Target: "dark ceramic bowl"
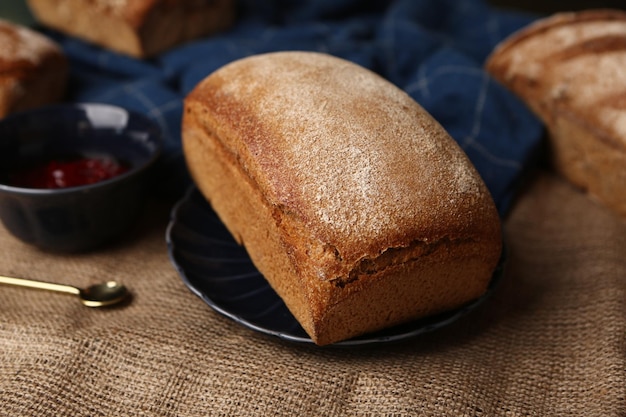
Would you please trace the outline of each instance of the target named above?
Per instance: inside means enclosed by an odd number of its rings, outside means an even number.
[[[46,250],[62,252],[73,252],[89,250],[119,237],[131,227],[139,215],[146,196],[150,170],[161,153],[161,134],[154,122],[142,115],[115,106],[83,103],[55,105],[13,115],[0,121],[0,218],[8,230],[19,239]],[[123,163],[126,168],[125,172],[95,183],[54,189],[25,186],[12,180],[16,172],[32,165],[47,163],[70,155],[90,158],[105,155]]]

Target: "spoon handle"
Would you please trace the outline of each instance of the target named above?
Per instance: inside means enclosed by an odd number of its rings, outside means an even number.
[[[78,288],[68,285],[52,283],[47,282],[28,279],[11,277],[3,276],[0,275],[0,284],[4,284],[25,287],[39,289],[78,295],[80,291]]]

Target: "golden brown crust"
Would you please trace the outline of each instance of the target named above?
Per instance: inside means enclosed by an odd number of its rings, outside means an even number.
[[[191,0],[187,1],[169,0],[27,0],[33,13],[40,22],[61,31],[118,52],[141,58],[151,56],[180,44],[200,37],[209,35],[230,26],[234,19],[234,4],[232,0]]]
[[[347,61],[316,53],[287,52],[262,55],[234,62],[208,77],[187,97],[183,128],[185,153],[193,178],[234,236],[245,245],[257,266],[317,343],[325,344],[458,305],[482,294],[499,256],[501,242],[499,219],[489,192],[463,152],[436,121],[403,92],[376,75]],[[464,267],[469,271],[461,288],[448,285]]]
[[[36,107],[61,100],[65,92],[68,74],[68,63],[61,49],[52,41],[46,37],[27,28],[6,21],[0,20],[0,77],[0,118],[11,113]]]
[[[582,12],[557,14],[528,26],[500,44],[486,62],[486,68],[493,76],[523,99],[545,123],[550,133],[553,161],[557,170],[577,186],[581,187],[619,213],[626,216],[626,165],[624,161],[626,156],[626,73],[622,70],[626,65],[626,12],[615,10],[590,10]]]

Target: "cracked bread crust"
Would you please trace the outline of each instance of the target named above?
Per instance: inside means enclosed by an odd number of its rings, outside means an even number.
[[[320,53],[285,52],[256,56],[232,63],[203,80],[186,99],[183,126],[183,143],[189,169],[198,186],[234,236],[245,246],[253,261],[315,342],[327,344],[436,312],[454,308],[483,294],[501,252],[500,222],[490,194],[463,152],[436,121],[407,95],[383,79],[355,64]]]

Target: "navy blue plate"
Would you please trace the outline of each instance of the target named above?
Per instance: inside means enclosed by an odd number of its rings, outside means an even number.
[[[287,308],[283,301],[274,291],[252,263],[245,249],[237,244],[200,192],[193,186],[173,209],[166,235],[170,259],[191,291],[220,313],[251,329],[294,342],[309,343],[313,342]],[[351,346],[395,342],[414,337],[446,326],[473,310],[490,296],[502,275],[504,259],[501,259],[486,293],[478,299],[458,309],[333,344],[333,346]]]

